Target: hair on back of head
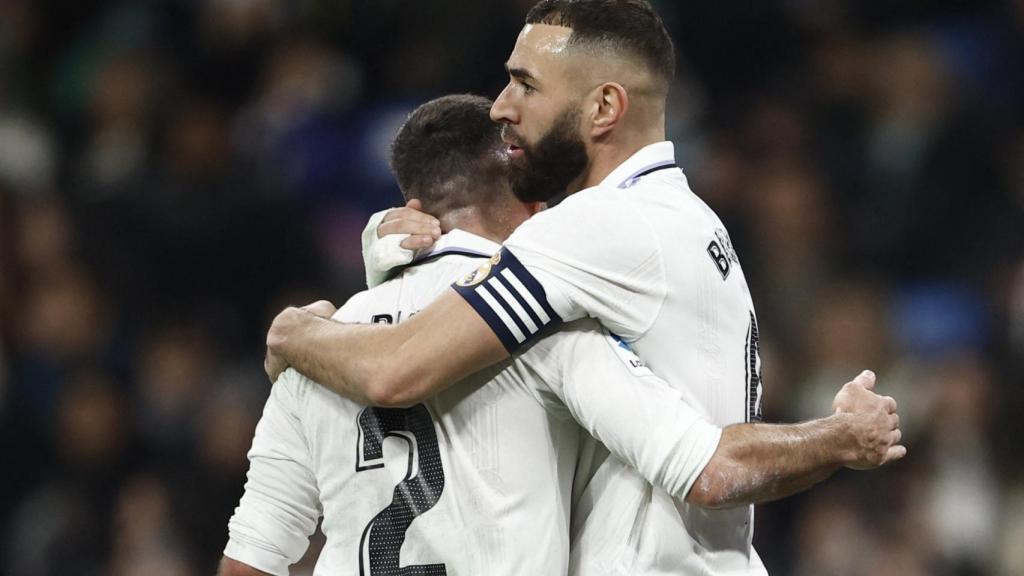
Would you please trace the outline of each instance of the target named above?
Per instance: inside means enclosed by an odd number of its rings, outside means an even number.
[[[674,79],[676,64],[673,43],[660,17],[646,0],[541,0],[527,13],[526,24],[544,24],[572,28],[569,44],[607,48],[620,52],[624,51],[637,58],[667,87]]]
[[[484,205],[491,201],[500,187],[495,184],[507,181],[507,164],[500,152],[502,146],[500,125],[490,120],[489,113],[492,101],[480,96],[463,94],[445,96],[427,102],[411,113],[400,129],[391,147],[391,165],[405,200],[420,199],[425,210],[438,216],[447,211],[474,205]]]

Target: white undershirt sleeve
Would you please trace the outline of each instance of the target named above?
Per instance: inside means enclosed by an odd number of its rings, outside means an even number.
[[[289,368],[273,386],[262,417],[257,426],[252,447],[248,455],[250,463],[244,494],[229,523],[229,539],[223,555],[273,575],[288,576],[288,566],[300,560],[308,547],[309,537],[316,528],[321,512],[318,487],[311,463],[310,451],[302,428],[296,403],[295,390],[303,377]]]

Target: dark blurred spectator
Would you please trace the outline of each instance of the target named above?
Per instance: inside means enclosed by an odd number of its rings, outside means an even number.
[[[154,476],[140,475],[128,479],[119,495],[113,512],[110,572],[113,576],[131,576],[137,574],[160,576],[185,576],[197,573],[191,560],[193,556],[179,527],[167,489],[163,481]]]
[[[107,530],[117,483],[124,470],[124,460],[130,432],[126,418],[124,400],[103,374],[84,372],[76,375],[62,397],[55,415],[50,441],[57,457],[46,479],[22,500],[6,528],[9,545],[6,573],[13,575],[98,574],[104,570],[109,549]]]
[[[924,482],[930,523],[937,541],[939,561],[954,568],[956,574],[986,574],[991,572],[1002,505],[990,441],[993,410],[999,400],[994,395],[989,367],[978,356],[968,353],[950,355],[934,369],[930,379],[936,389],[936,400],[928,421],[944,423],[931,432],[930,454],[920,455],[933,459],[933,474]]]
[[[77,171],[75,192],[85,196],[85,201],[129,193],[130,186],[143,178],[148,165],[152,132],[152,115],[156,107],[157,87],[153,61],[139,54],[133,52],[115,55],[103,64],[93,78],[87,107],[89,134]]]
[[[897,278],[917,279],[954,274],[973,281],[980,280],[998,258],[1003,247],[991,234],[990,224],[1001,208],[996,151],[998,143],[993,137],[990,118],[953,88],[946,60],[931,37],[922,33],[899,33],[876,42],[870,52],[868,122],[865,137],[866,162],[860,182],[863,188],[854,201],[851,231],[854,253],[864,262]]]
[[[212,343],[198,327],[173,326],[155,331],[147,340],[140,352],[137,379],[138,430],[142,441],[148,450],[152,451],[155,459],[177,465],[186,465],[196,442],[196,422],[200,408],[206,401],[216,375],[215,350]]]

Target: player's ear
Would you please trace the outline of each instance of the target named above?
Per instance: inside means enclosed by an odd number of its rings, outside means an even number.
[[[620,84],[613,82],[606,82],[594,89],[591,102],[592,106],[591,133],[593,137],[599,137],[610,131],[621,121],[629,105],[628,94],[625,88]]]

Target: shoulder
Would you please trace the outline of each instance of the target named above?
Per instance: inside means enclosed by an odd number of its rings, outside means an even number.
[[[609,358],[614,357],[635,368],[644,367],[642,363],[632,349],[630,345],[593,318],[585,318],[567,324],[556,333],[544,340],[550,342],[550,351],[564,359],[584,359],[605,356]]]
[[[346,323],[366,322],[362,318],[365,312],[372,309],[375,300],[372,292],[380,288],[380,286],[375,288],[357,293],[350,297],[335,313],[331,318],[335,320]]]
[[[522,230],[532,227],[573,224],[585,230],[595,230],[599,224],[616,223],[618,227],[627,229],[637,227],[632,218],[632,206],[636,201],[631,190],[625,190],[603,185],[598,185],[570,195],[557,205],[540,212],[522,225],[512,236],[516,236]]]
[[[632,197],[633,191],[600,186],[575,193],[556,206],[538,214],[520,226],[504,244],[515,253],[520,250],[557,255],[566,259],[597,260],[620,269],[630,268],[659,253],[657,238],[645,224],[643,214],[636,208],[637,198]]]
[[[520,357],[524,362],[541,364],[552,370],[557,370],[561,378],[582,363],[594,361],[601,358],[616,358],[632,368],[644,368],[643,364],[627,343],[604,327],[600,322],[593,318],[583,318],[564,325],[529,348]]]

